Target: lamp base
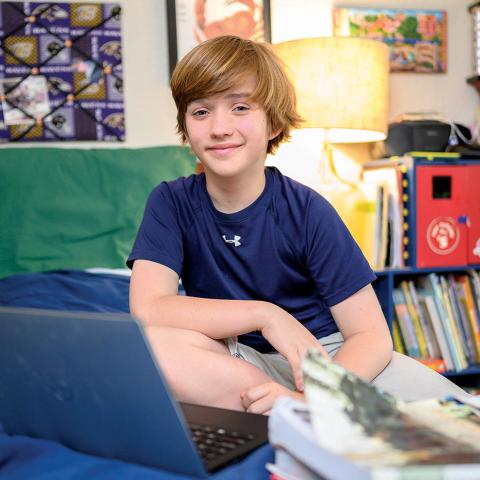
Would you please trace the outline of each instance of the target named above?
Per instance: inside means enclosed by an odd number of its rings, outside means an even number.
[[[333,148],[331,142],[323,142],[322,156],[319,167],[320,190],[330,190],[333,188],[337,188],[342,187],[343,191],[346,187],[349,189],[357,188],[357,184],[346,180],[339,175],[335,165]]]

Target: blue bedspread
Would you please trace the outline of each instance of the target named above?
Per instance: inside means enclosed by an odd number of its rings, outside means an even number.
[[[80,270],[63,270],[50,272],[17,274],[0,280],[0,305],[4,306],[38,308],[73,311],[122,312],[128,312],[128,292],[130,279],[128,276],[112,274],[95,274]]]
[[[75,452],[61,445],[48,441],[19,436],[11,437],[0,432],[0,479],[5,480],[116,480],[179,480],[189,478],[184,476],[117,461],[104,459]],[[266,444],[238,463],[225,468],[210,477],[216,480],[265,480],[269,477],[265,467],[265,463],[273,461],[273,448]]]
[[[43,440],[17,436],[12,437],[3,433],[0,425],[0,479],[5,480],[85,480],[179,480],[187,477],[117,461],[104,459],[75,452],[59,444]],[[129,277],[112,274],[95,274],[78,270],[69,270],[44,273],[31,273],[15,275],[0,280],[0,306],[39,308],[74,311],[128,312],[128,297]],[[269,445],[265,445],[238,463],[230,466],[216,473],[212,478],[216,480],[266,480],[269,475],[265,468],[265,462],[273,462],[273,448]]]

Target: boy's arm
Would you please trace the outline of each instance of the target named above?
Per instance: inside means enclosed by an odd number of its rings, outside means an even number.
[[[331,307],[331,311],[337,325],[344,338],[345,342],[334,357],[335,362],[368,381],[373,380],[388,364],[392,357],[392,341],[388,326],[372,286],[368,285],[335,306]]]
[[[130,310],[133,315],[141,320],[143,324],[151,326],[166,326],[198,331],[214,339],[219,339],[237,335],[250,331],[260,329],[261,319],[266,313],[266,307],[260,302],[248,301],[215,300],[177,295],[179,278],[176,272],[166,266],[146,260],[136,260],[133,265],[130,286]]]
[[[308,348],[323,349],[313,335],[288,312],[269,302],[250,300],[221,300],[182,296],[177,295],[179,276],[168,267],[146,260],[136,260],[133,266],[130,287],[130,312],[146,325],[174,327],[197,331],[213,339],[221,339],[257,330],[264,336],[277,351],[286,357],[292,368],[298,388],[302,390],[301,369],[301,361]]]
[[[345,341],[334,357],[334,361],[368,381],[374,379],[388,364],[392,356],[392,342],[388,327],[372,286],[368,285],[338,304],[331,308],[332,314]],[[275,400],[280,396],[288,396],[301,399],[303,395],[298,392],[293,392],[282,386],[273,382],[257,385],[243,392],[241,396],[244,407],[247,411],[255,413],[269,413]]]

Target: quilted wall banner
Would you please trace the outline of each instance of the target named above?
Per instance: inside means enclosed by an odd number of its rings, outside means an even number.
[[[116,3],[59,3],[1,2],[0,9],[0,142],[97,140],[95,141],[125,141],[125,128],[121,34],[121,7]]]

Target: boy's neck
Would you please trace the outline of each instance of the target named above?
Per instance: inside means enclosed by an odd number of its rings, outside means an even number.
[[[257,200],[263,192],[265,187],[266,181],[265,170],[263,169],[261,175],[257,175],[253,182],[251,176],[224,178],[226,177],[219,178],[206,172],[206,185],[207,191],[215,208],[222,213],[236,213],[246,208]]]

